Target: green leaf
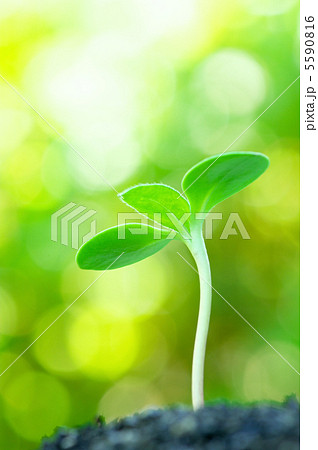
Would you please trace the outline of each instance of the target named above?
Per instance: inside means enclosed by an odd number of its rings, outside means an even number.
[[[269,164],[269,159],[264,155],[260,153],[248,152],[235,152],[220,155],[216,155],[201,162],[189,170],[185,175],[182,181],[183,194],[185,193],[190,202],[192,212],[196,213],[201,212],[207,212],[219,203],[247,186],[260,176],[267,168]]]
[[[182,233],[182,228],[179,226],[183,224],[188,231],[188,222],[183,222],[190,217],[190,206],[187,200],[176,190],[169,186],[162,184],[142,184],[130,188],[120,194],[121,200],[139,212],[149,214],[152,219],[156,221],[160,218],[161,225],[175,230]],[[159,214],[157,220],[155,214]]]
[[[127,224],[116,226],[99,233],[83,245],[77,252],[76,259],[78,266],[83,269],[98,270],[111,270],[126,266],[135,263],[152,255],[160,250],[171,241],[167,237],[171,232],[168,230],[160,230],[151,226],[140,223],[127,223]],[[162,236],[158,238],[158,233]]]

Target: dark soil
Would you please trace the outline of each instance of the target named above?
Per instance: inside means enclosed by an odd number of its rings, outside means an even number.
[[[41,450],[137,450],[169,450],[203,449],[218,450],[299,450],[299,402],[294,398],[289,398],[282,404],[257,404],[249,406],[238,405],[227,403],[220,403],[209,406],[195,412],[186,408],[178,407],[167,409],[152,409],[105,424],[100,418],[96,423],[73,429],[59,428],[53,438],[45,438],[42,443]]]

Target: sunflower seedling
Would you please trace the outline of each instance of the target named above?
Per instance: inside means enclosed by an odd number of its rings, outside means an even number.
[[[149,257],[163,248],[173,239],[178,239],[184,242],[191,252],[196,263],[200,284],[200,306],[194,347],[192,369],[192,399],[194,410],[204,406],[204,397],[203,393],[205,352],[210,318],[212,295],[212,286],[210,265],[203,236],[203,225],[206,214],[216,205],[247,186],[259,177],[268,168],[269,160],[264,154],[250,152],[234,152],[214,156],[203,161],[191,168],[185,175],[182,181],[182,194],[171,187],[163,184],[153,184],[139,185],[129,188],[120,195],[121,200],[142,214],[150,214],[154,221],[160,216],[162,228],[140,223],[129,223],[110,228],[97,234],[79,249],[76,260],[80,268],[94,270],[112,270],[132,264]]]

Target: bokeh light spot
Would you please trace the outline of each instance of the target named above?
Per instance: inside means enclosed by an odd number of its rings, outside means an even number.
[[[70,324],[72,323],[73,317],[70,311],[54,323],[54,329],[51,329],[38,339],[33,346],[32,350],[35,354],[37,360],[48,372],[55,372],[65,376],[74,376],[74,373],[78,370],[78,366],[72,357],[68,345],[68,337]],[[51,308],[48,313],[43,315],[36,325],[34,335],[36,337],[40,335],[61,313],[61,308],[52,309]]]
[[[106,392],[100,401],[98,408],[98,413],[103,415],[108,420],[114,419],[118,417],[122,417],[152,406],[159,407],[162,403],[162,399],[159,392],[145,379],[141,378],[126,378],[118,383]]]
[[[15,150],[24,140],[27,136],[31,129],[32,125],[32,116],[28,112],[12,109],[6,109],[2,108],[0,111],[0,134],[1,138],[0,143],[0,153],[1,157],[10,151]]]
[[[115,379],[122,375],[131,368],[136,358],[139,343],[138,336],[138,332],[134,324],[127,322],[109,322],[98,308],[91,308],[80,311],[77,318],[75,318],[70,328],[68,343],[71,355],[75,362],[86,375],[92,378],[103,379]]]
[[[16,331],[16,321],[17,317],[16,306],[13,300],[5,290],[0,286],[0,348],[1,346],[1,342],[5,335],[14,335]]]
[[[4,165],[4,173],[3,177],[8,188],[18,203],[23,204],[28,204],[32,202],[40,192],[42,188],[42,184],[40,175],[40,171],[42,156],[42,146],[36,145],[37,144],[29,145],[24,144],[16,152],[9,155]]]
[[[299,375],[292,370],[280,357],[267,346],[250,357],[245,368],[244,381],[244,392],[247,401],[264,400],[274,400],[281,401],[295,389],[295,378],[299,384]],[[297,367],[299,366],[299,348],[283,341],[272,341],[271,344],[283,354],[289,362]]]
[[[242,3],[250,13],[257,15],[264,16],[270,16],[282,14],[284,13],[293,7],[298,3],[297,0],[279,0],[281,1],[273,0],[264,0],[260,1],[250,0],[241,0]]]
[[[69,398],[67,390],[64,387],[57,379],[43,373],[32,371],[28,371],[12,379],[7,385],[3,393],[6,416],[10,425],[18,435],[30,441],[34,441],[38,442],[43,436],[51,434],[54,430],[57,424],[63,425],[68,417],[69,405]]]
[[[138,265],[133,265],[117,270],[106,273],[91,289],[95,304],[105,311],[109,317],[120,319],[129,319],[151,315],[158,311],[163,304],[169,291],[169,280],[167,276],[167,267],[163,266],[161,257],[155,257],[138,263]]]
[[[266,81],[264,69],[250,54],[244,51],[233,48],[228,48],[216,52],[210,55],[199,67],[193,79],[193,89],[209,103],[211,110],[219,111],[224,114],[229,114],[237,116],[243,116],[251,113],[257,109],[262,103],[266,94]]]
[[[257,214],[261,215],[263,220],[276,223],[293,222],[298,221],[299,213],[299,179],[294,179],[299,167],[299,154],[296,148],[296,142],[289,141],[277,141],[273,147],[267,149],[266,153],[270,159],[270,165],[266,173],[244,193],[243,202],[250,206],[257,207]]]

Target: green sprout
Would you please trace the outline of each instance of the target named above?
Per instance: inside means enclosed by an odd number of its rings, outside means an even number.
[[[200,282],[200,301],[198,321],[193,354],[192,375],[192,401],[194,410],[204,406],[204,365],[206,345],[209,327],[212,298],[212,286],[210,265],[203,235],[203,223],[208,212],[219,203],[246,187],[260,176],[268,167],[269,159],[261,153],[247,152],[232,152],[211,157],[192,167],[185,175],[182,181],[182,194],[171,187],[163,184],[148,184],[131,187],[119,195],[120,199],[141,214],[147,214],[156,223],[161,223],[161,228],[143,223],[127,223],[104,230],[85,243],[79,250],[76,256],[76,261],[80,268],[94,270],[112,270],[138,262],[159,251],[174,238],[184,242],[192,254],[196,264]]]

